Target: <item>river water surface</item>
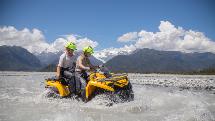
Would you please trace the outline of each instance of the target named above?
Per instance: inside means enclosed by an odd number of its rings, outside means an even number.
[[[215,121],[215,76],[173,75],[145,74],[129,74],[129,78],[133,86],[134,94],[135,97],[134,101],[130,102],[114,104],[111,106],[105,106],[109,102],[101,95],[97,96],[88,103],[84,103],[74,99],[60,99],[46,98],[45,95],[46,91],[44,87],[44,79],[53,76],[55,73],[31,72],[0,72],[0,121]]]

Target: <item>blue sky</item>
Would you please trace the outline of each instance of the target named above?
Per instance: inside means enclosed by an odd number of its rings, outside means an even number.
[[[180,26],[184,28],[202,32],[208,37],[213,40],[215,40],[215,1],[211,0],[84,0],[15,0],[0,0],[0,26],[13,26],[19,29],[27,28],[31,29],[36,28],[42,31],[48,41],[51,42],[62,35],[71,34],[75,34],[87,37],[100,43],[97,49],[101,49],[111,47],[120,47],[124,45],[116,41],[118,37],[128,32],[138,31],[143,30],[155,32],[158,31],[158,27],[161,21],[169,21],[176,26]]]

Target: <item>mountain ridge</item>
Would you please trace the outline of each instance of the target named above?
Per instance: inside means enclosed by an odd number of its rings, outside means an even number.
[[[17,46],[7,46],[3,45],[5,46],[0,46],[0,58],[1,56],[0,63],[0,70],[7,71],[34,71],[42,67],[41,63],[38,58],[27,50],[21,47]]]
[[[104,65],[114,72],[148,73],[176,73],[185,72],[199,71],[210,68],[215,68],[215,54],[209,52],[201,53],[196,52],[192,53],[186,53],[178,51],[161,51],[150,49],[145,48],[143,49],[139,49],[134,51],[129,54],[122,53],[124,54],[118,55],[107,61]],[[48,53],[49,55],[44,54],[46,59],[48,59],[46,63],[40,61],[45,58],[39,58],[25,49],[21,47],[15,46],[0,46],[0,55],[2,58],[0,61],[0,70],[7,71],[7,70],[20,71],[55,71],[57,63],[58,63],[59,57],[62,53]],[[91,60],[94,65],[99,65],[104,64],[92,55]],[[75,55],[76,59],[81,53],[81,51],[77,51]]]
[[[170,72],[168,73],[175,72],[187,72],[199,70],[206,69],[206,68],[215,67],[215,54],[211,53],[183,53],[179,51],[161,51],[150,49],[148,49],[144,48],[146,49],[141,49],[137,50],[130,54],[126,55],[119,55],[114,57],[105,63],[105,65],[113,71],[118,72],[132,72],[149,73],[158,72],[156,73],[163,72]]]

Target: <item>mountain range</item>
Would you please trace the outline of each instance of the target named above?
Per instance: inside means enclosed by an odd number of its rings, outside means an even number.
[[[107,61],[104,65],[108,67],[111,71],[116,72],[128,72],[149,73],[160,73],[164,72],[169,73],[186,72],[197,71],[210,68],[215,68],[215,54],[211,53],[185,53],[177,51],[161,51],[150,49],[144,48],[146,49],[139,49],[128,53],[124,51],[120,53],[107,53],[104,57],[110,56]],[[64,52],[62,51],[55,53],[50,53],[52,52],[46,53],[45,52],[38,54],[33,54],[24,49],[20,47],[14,46],[0,46],[0,57],[1,55],[0,64],[0,70],[27,71],[55,71],[58,62],[59,56]],[[94,65],[99,65],[104,64],[99,60],[102,60],[97,58],[92,55],[90,59]],[[75,53],[76,59],[81,53],[80,51]]]
[[[64,52],[62,51],[58,51],[60,52],[54,53],[49,52],[47,53],[43,52],[39,54],[33,54],[31,53],[27,50],[21,47],[15,46],[0,46],[0,58],[1,56],[0,63],[0,70],[3,71],[55,71],[57,63],[58,63],[60,55]],[[93,56],[91,56],[90,59],[93,65],[100,65],[104,63]],[[78,52],[79,51],[75,52],[75,56],[73,57],[77,58],[81,53],[80,51]]]
[[[132,54],[124,55],[119,55],[114,57],[110,60],[105,63],[106,66],[110,69],[115,72],[130,72],[147,73],[151,73],[155,72],[156,73],[165,72],[170,73],[185,72],[196,71],[205,69],[210,68],[215,68],[215,54],[211,53],[184,53],[176,51],[161,51],[150,49],[145,49],[147,48],[143,49],[135,50]]]
[[[0,46],[0,55],[1,59],[0,60],[0,70],[6,71],[10,70],[11,71],[34,71],[39,69],[43,66],[42,65],[40,61],[36,56],[29,52],[25,49],[21,47],[15,46],[12,47],[8,46]]]

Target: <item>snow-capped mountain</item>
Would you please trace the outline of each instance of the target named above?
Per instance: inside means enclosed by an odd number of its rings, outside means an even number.
[[[109,51],[104,50],[100,51],[95,52],[95,54],[94,54],[96,58],[100,60],[104,63],[116,56],[119,55],[124,55],[129,54],[125,51]]]
[[[55,41],[50,47],[39,53],[34,53],[40,60],[41,62],[45,64],[49,64],[54,61],[63,53],[64,49],[65,41],[64,41],[58,40],[60,41]],[[133,46],[125,46],[121,48],[109,48],[98,51],[94,51],[96,52],[92,55],[96,58],[104,63],[116,56],[119,55],[127,55],[131,53],[137,49]],[[79,49],[81,48],[78,44],[79,50],[77,52],[78,54],[81,50]]]
[[[35,54],[38,59],[40,60],[43,65],[47,65],[51,64],[57,60],[58,60],[60,56],[63,52],[64,51],[54,52],[50,52],[46,51],[48,52],[43,52],[39,54]]]
[[[95,41],[93,41],[87,38],[78,38],[75,36],[69,36],[67,39],[63,38],[59,38],[54,41],[54,42],[49,44],[49,43],[44,42],[37,44],[39,45],[31,46],[29,43],[28,46],[24,47],[25,48],[35,55],[35,56],[39,58],[39,60],[43,63],[41,64],[47,65],[52,63],[59,59],[59,56],[64,52],[65,48],[65,44],[69,41],[74,41],[72,42],[76,43],[78,51],[82,50],[83,47],[91,45],[93,47],[97,46],[97,42]],[[38,46],[40,47],[37,47]]]
[[[49,44],[43,48],[45,48],[45,49],[38,51],[40,50],[36,50],[34,47],[34,51],[31,52],[40,60],[42,64],[47,65],[52,63],[59,59],[59,57],[64,51],[64,45],[66,44],[67,40],[60,38],[58,38],[58,39],[53,42],[54,43]]]
[[[133,52],[134,50],[123,49],[115,48],[107,48],[109,49],[104,49],[100,51],[95,51],[95,53],[93,55],[95,58],[103,62],[104,63],[116,56],[119,55],[127,55]],[[64,52],[64,47],[62,47],[63,49],[61,50],[49,51],[48,49],[40,53],[34,53],[32,54],[36,55],[43,64],[49,64],[53,62],[58,59],[59,59],[59,56]],[[76,53],[80,53],[80,49],[79,51]]]
[[[100,51],[96,51],[94,54],[95,57],[100,60],[104,63],[116,56],[119,55],[126,55],[130,54],[135,50],[137,49],[133,46],[125,46],[121,48],[112,48],[104,49]]]

